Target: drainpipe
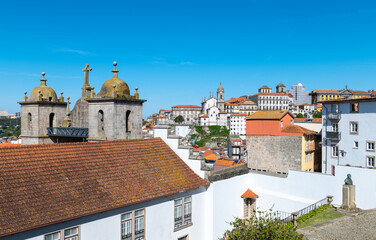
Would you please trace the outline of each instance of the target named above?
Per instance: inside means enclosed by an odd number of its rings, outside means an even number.
[[[325,160],[326,164],[325,169],[325,173],[327,173],[328,169],[327,150],[328,146],[327,148],[327,138],[325,135]],[[327,119],[328,111],[327,107],[323,104],[322,103],[323,107],[325,107],[326,114],[325,123],[325,134],[327,134]]]

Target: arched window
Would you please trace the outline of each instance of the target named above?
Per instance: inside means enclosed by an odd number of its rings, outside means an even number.
[[[27,122],[28,129],[31,131],[32,129],[32,114],[30,113],[28,113]]]
[[[129,123],[129,118],[131,111],[129,110],[127,110],[126,115],[126,132],[130,132]]]
[[[55,114],[54,113],[50,113],[49,118],[49,127],[54,127],[54,120]]]
[[[98,115],[98,131],[104,131],[104,114],[102,110],[99,110]]]

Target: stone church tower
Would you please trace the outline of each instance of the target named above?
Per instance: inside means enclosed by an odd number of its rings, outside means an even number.
[[[276,86],[276,93],[286,93],[286,87],[282,82],[280,83]]]
[[[221,82],[220,85],[217,90],[217,106],[220,112],[224,112],[225,111],[224,100],[225,102],[224,97],[224,89],[222,85],[221,86]]]
[[[26,91],[23,101],[18,103],[21,105],[21,136],[23,144],[35,144],[52,143],[53,141],[48,135],[48,128],[62,126],[67,114],[66,110],[68,103],[64,101],[63,93],[61,92],[60,98],[57,98],[56,92],[50,87],[46,85],[45,73],[43,71],[40,86],[35,87],[31,92],[29,99]]]
[[[89,141],[94,140],[130,139],[142,138],[142,105],[146,100],[139,99],[138,87],[135,88],[135,93],[132,97],[128,85],[122,80],[118,78],[118,70],[116,69],[117,63],[114,62],[113,76],[103,84],[99,93],[94,97],[87,98],[88,106]]]
[[[118,78],[118,71],[116,68],[117,63],[114,62],[113,76],[103,84],[99,93],[95,95],[94,88],[89,83],[89,71],[92,70],[87,63],[84,70],[84,81],[81,98],[76,103],[72,111],[69,110],[69,96],[66,103],[62,92],[59,100],[54,90],[46,85],[46,80],[43,72],[40,86],[33,89],[29,99],[25,91],[24,101],[19,103],[21,106],[21,135],[23,144],[36,144],[58,142],[97,141],[106,140],[142,138],[142,105],[146,100],[140,100],[137,86],[134,95],[131,95],[128,85],[122,80]]]

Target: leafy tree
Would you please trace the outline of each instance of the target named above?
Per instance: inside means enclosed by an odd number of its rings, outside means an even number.
[[[322,118],[322,113],[320,112],[316,112],[313,114],[313,118]]]
[[[296,116],[296,118],[303,118],[304,117],[302,113],[298,113]]]
[[[184,117],[180,115],[178,116],[173,120],[176,122],[180,124],[183,122],[184,122]]]
[[[249,219],[242,219],[236,218],[235,221],[229,224],[234,228],[226,231],[223,236],[222,240],[243,240],[247,239],[254,240],[262,239],[275,240],[273,239],[299,240],[303,239],[303,235],[296,232],[296,228],[293,227],[292,223],[287,224],[283,224],[281,220],[277,218],[274,213],[270,210],[266,212],[257,211],[259,217],[252,217]]]

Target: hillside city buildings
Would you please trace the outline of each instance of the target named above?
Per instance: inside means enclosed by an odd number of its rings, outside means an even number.
[[[142,128],[142,106],[145,101],[139,98],[138,89],[131,95],[127,84],[118,78],[118,71],[114,62],[113,77],[103,83],[100,91],[97,95],[89,84],[89,66],[85,65],[82,95],[71,112],[68,97],[57,96],[55,91],[47,85],[44,73],[40,85],[21,101],[22,146],[6,146],[0,148],[1,163],[0,174],[0,239],[58,240],[69,239],[94,240],[101,239],[148,240],[171,239],[176,240],[199,239],[219,239],[230,227],[229,223],[237,218],[248,218],[254,215],[253,210],[285,212],[287,219],[293,218],[293,213],[312,208],[319,202],[331,203],[337,206],[345,206],[342,197],[343,180],[350,174],[356,187],[356,206],[363,209],[376,208],[376,187],[369,182],[376,181],[375,160],[374,118],[376,106],[376,98],[371,96],[361,98],[351,94],[320,102],[313,107],[308,103],[294,103],[294,95],[287,93],[286,88],[282,83],[278,84],[275,93],[268,87],[260,87],[256,102],[250,97],[229,98],[226,102],[222,83],[218,88],[216,97],[211,96],[200,105],[176,105],[170,110],[163,110],[148,119]],[[230,132],[224,143],[217,140],[200,147],[190,141],[192,126],[201,126],[201,130],[208,128],[228,127]],[[322,119],[297,118],[290,110],[293,105],[308,106],[301,111],[317,111],[322,108]],[[257,100],[261,96],[282,96],[287,98],[269,98]],[[179,124],[174,121],[179,115],[185,120]]]

